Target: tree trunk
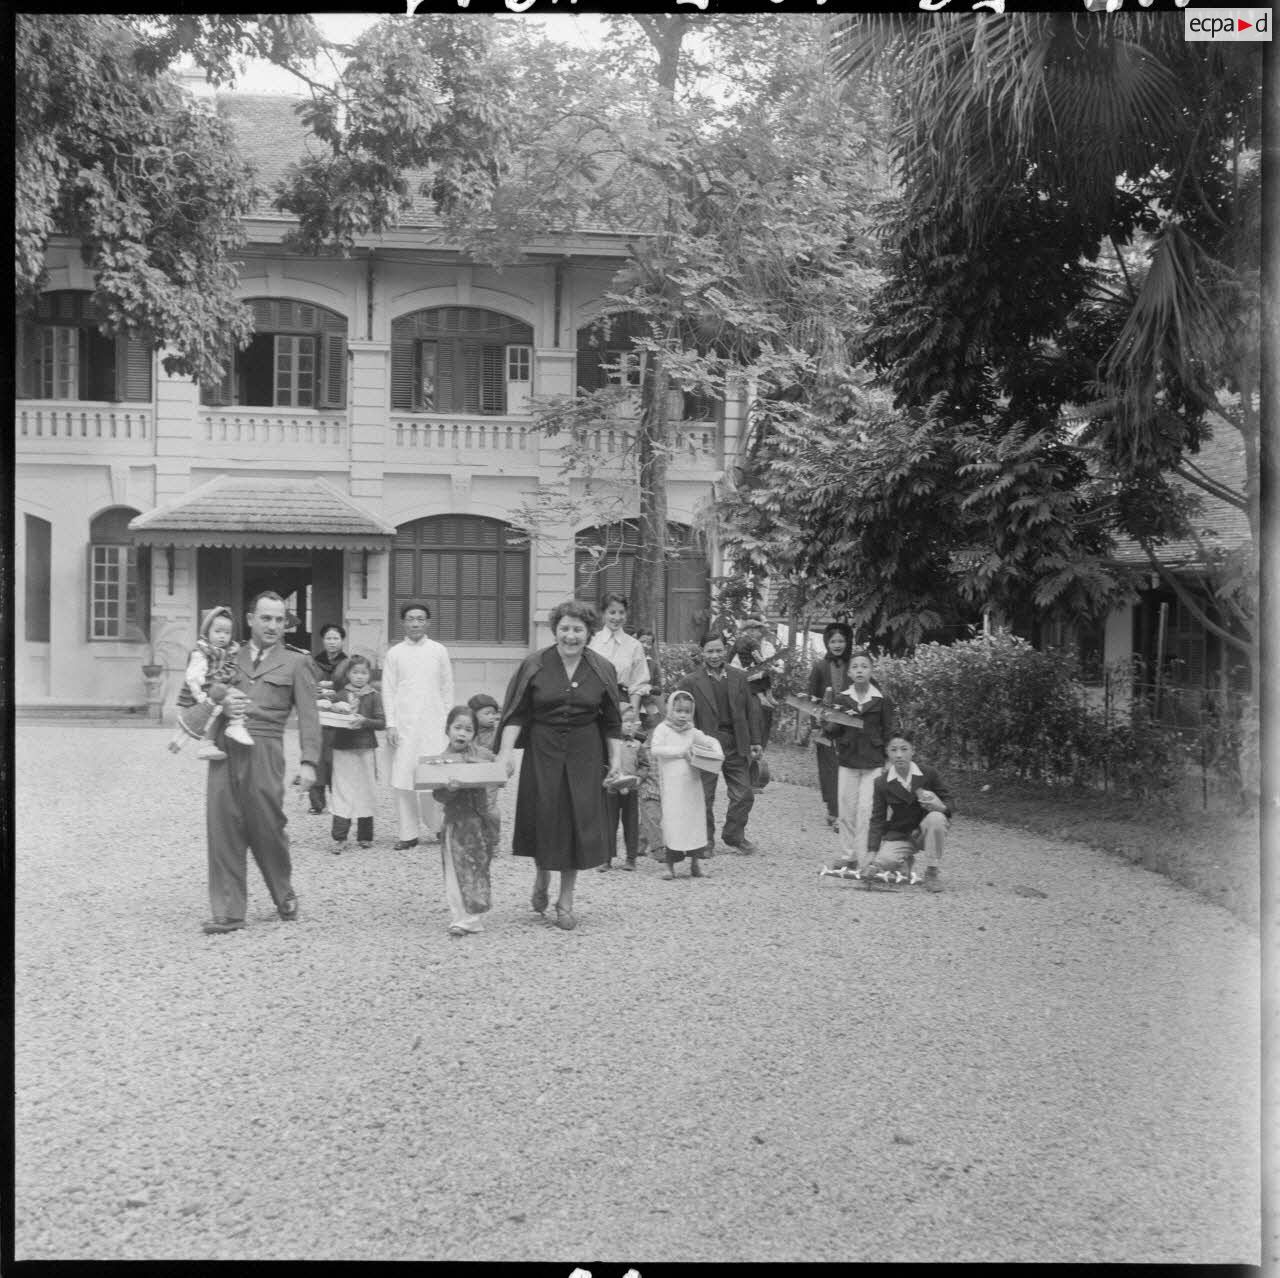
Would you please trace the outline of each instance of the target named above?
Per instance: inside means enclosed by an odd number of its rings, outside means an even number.
[[[654,352],[648,360],[642,390],[642,406],[638,432],[639,529],[640,546],[637,556],[631,594],[631,611],[638,624],[653,626],[656,640],[665,641],[666,635],[659,632],[659,622],[664,619],[665,571],[667,524],[667,393],[669,382],[661,356]]]
[[[668,407],[667,400],[669,381],[662,352],[649,352],[642,391],[642,407],[638,433],[639,526],[640,545],[632,587],[631,610],[639,623],[653,626],[657,642],[665,641],[666,635],[658,632],[660,617],[665,631],[664,597],[665,593],[667,526]],[[688,27],[688,15],[633,15],[658,55],[655,80],[669,99],[674,100],[682,43]]]

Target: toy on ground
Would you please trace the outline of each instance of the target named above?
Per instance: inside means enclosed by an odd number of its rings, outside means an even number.
[[[905,872],[901,869],[877,869],[873,866],[864,868],[843,865],[832,867],[824,865],[819,870],[819,877],[833,877],[857,882],[864,890],[896,890],[902,886],[912,886],[922,883],[923,879],[909,866]]]

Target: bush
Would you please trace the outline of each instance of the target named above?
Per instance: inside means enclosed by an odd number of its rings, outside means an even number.
[[[897,703],[902,724],[914,734],[918,755],[938,764],[1045,783],[1108,788],[1139,796],[1171,793],[1184,778],[1187,754],[1176,731],[1151,720],[1139,703],[1128,720],[1110,718],[1089,702],[1073,659],[1064,652],[1037,650],[1021,638],[998,634],[950,644],[922,644],[910,658],[881,658],[874,679]]]

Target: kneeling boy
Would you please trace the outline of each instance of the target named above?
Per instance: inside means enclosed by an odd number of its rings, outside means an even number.
[[[889,763],[875,780],[867,845],[868,873],[897,870],[914,865],[915,856],[922,852],[925,866],[923,885],[929,892],[940,892],[939,865],[951,813],[950,796],[936,769],[912,762],[913,746],[909,734],[897,732],[890,737],[887,748]]]

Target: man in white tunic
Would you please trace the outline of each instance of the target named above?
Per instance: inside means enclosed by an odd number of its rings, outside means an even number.
[[[382,688],[388,744],[391,748],[390,780],[397,797],[398,841],[394,846],[397,851],[417,846],[425,828],[428,843],[438,836],[441,823],[441,812],[428,790],[414,790],[415,770],[419,756],[443,753],[447,744],[445,721],[455,695],[451,662],[444,646],[426,636],[431,611],[425,603],[410,602],[400,609],[405,638],[387,652],[383,667]]]
[[[614,667],[623,697],[639,712],[641,699],[650,689],[648,656],[638,639],[626,633],[623,628],[628,612],[628,600],[620,594],[606,594],[601,601],[604,625],[590,640],[588,647],[608,659]]]

